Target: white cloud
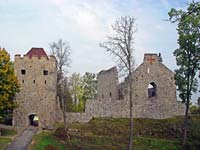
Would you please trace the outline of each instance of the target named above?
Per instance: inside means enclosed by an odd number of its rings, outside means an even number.
[[[62,5],[64,2],[64,0],[45,0],[48,2],[52,2],[50,3],[54,4],[58,6],[62,6]]]
[[[38,46],[43,47],[48,50],[48,42],[50,42],[62,38],[71,44],[73,57],[72,71],[81,72],[85,70],[86,71],[94,69],[96,71],[95,67],[100,68],[106,67],[114,62],[109,56],[104,53],[104,50],[98,47],[98,43],[104,41],[106,36],[111,33],[111,27],[110,25],[114,23],[115,19],[125,15],[136,16],[138,27],[138,32],[136,35],[135,45],[136,63],[139,64],[143,59],[143,54],[146,52],[164,49],[168,49],[168,44],[172,36],[176,34],[176,31],[169,30],[170,26],[165,27],[167,23],[163,23],[163,19],[166,19],[167,11],[166,15],[158,9],[154,9],[154,8],[158,2],[154,4],[147,0],[141,1],[134,0],[126,1],[108,0],[78,0],[74,1],[68,0],[37,0],[33,1],[21,0],[15,0],[15,2],[9,1],[7,8],[9,11],[9,4],[15,3],[18,9],[20,7],[27,8],[23,14],[23,15],[30,14],[31,18],[28,16],[27,20],[22,20],[14,23],[14,19],[20,17],[13,13],[13,18],[10,18],[9,22],[4,21],[0,26],[0,31],[4,38],[5,39],[0,39],[0,43],[11,49],[12,56],[16,53],[21,53],[23,54],[33,46]],[[161,0],[162,4],[166,6],[170,5],[168,0]],[[96,60],[100,61],[93,63],[87,63]],[[84,64],[85,68],[76,64]],[[9,31],[5,32],[5,27]],[[15,49],[21,50],[17,52]],[[77,63],[78,60],[81,63]]]
[[[171,7],[171,6],[168,0],[160,0],[162,4],[163,4],[166,9],[172,8]]]

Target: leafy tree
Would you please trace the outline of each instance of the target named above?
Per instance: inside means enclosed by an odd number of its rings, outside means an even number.
[[[69,81],[70,87],[70,89],[72,96],[74,104],[74,110],[75,112],[79,111],[83,111],[84,108],[82,100],[83,95],[84,91],[83,86],[83,82],[82,78],[79,73],[73,73],[70,77]]]
[[[96,96],[97,92],[97,84],[96,75],[93,73],[86,72],[84,76],[83,77],[83,87],[84,91],[82,99],[83,99],[83,104],[85,108],[85,106],[86,100],[91,99],[92,99]]]
[[[194,105],[190,107],[190,110],[191,114],[198,115],[200,115],[200,108]]]
[[[16,108],[17,104],[13,101],[16,93],[19,92],[19,84],[17,78],[14,73],[14,66],[12,62],[10,61],[10,57],[6,50],[0,48],[0,116],[1,118],[6,116],[10,114],[12,112],[13,108]]]
[[[177,64],[179,68],[175,71],[175,78],[179,93],[179,96],[185,104],[186,106],[183,129],[184,129],[183,143],[183,147],[186,143],[187,136],[188,130],[189,121],[188,116],[189,116],[188,112],[190,104],[191,97],[197,90],[198,83],[197,76],[197,72],[200,67],[200,8],[200,2],[194,3],[196,2],[192,2],[188,7],[186,11],[181,10],[177,10],[173,8],[171,10],[168,14],[169,14],[169,18],[172,23],[177,22],[178,24],[178,42],[179,46],[174,52],[174,56],[175,54]]]
[[[129,86],[130,114],[130,121],[129,144],[128,149],[131,150],[132,150],[133,134],[133,104],[132,95],[133,91],[132,82],[132,74],[134,67],[133,49],[134,33],[135,35],[137,29],[136,28],[135,21],[134,17],[126,16],[124,17],[122,17],[116,20],[115,24],[112,27],[114,33],[112,36],[108,36],[106,42],[100,44],[100,47],[105,48],[107,52],[108,52],[116,57],[119,63],[119,67],[121,71],[122,71],[128,76]]]
[[[69,83],[64,87],[63,99],[66,100],[66,111],[68,112],[72,112],[73,110],[73,101],[72,96],[70,92],[70,88]]]
[[[197,102],[198,107],[200,108],[200,97],[198,97]]]
[[[69,81],[69,87],[70,93],[71,95],[73,100],[72,109],[75,112],[81,112],[85,110],[85,106],[86,100],[94,98],[96,94],[97,90],[97,84],[96,75],[92,73],[86,72],[84,76],[82,76],[78,73],[74,73],[70,76]]]

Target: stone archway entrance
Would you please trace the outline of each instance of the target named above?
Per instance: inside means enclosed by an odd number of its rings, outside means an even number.
[[[29,121],[29,125],[34,126],[38,126],[39,120],[39,116],[36,114],[30,114],[28,117]]]

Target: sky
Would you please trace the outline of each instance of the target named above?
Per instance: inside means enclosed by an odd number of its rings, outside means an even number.
[[[50,51],[49,43],[62,39],[68,42],[71,48],[71,59],[72,61],[70,69],[68,67],[69,73],[77,72],[83,74],[86,72],[90,72],[97,73],[102,70],[110,68],[116,64],[115,60],[101,48],[99,47],[99,43],[105,41],[107,36],[112,33],[111,26],[115,21],[118,18],[122,16],[131,16],[135,17],[138,30],[135,36],[134,47],[134,55],[137,67],[143,60],[144,53],[161,53],[163,58],[163,63],[172,70],[177,69],[175,58],[173,55],[173,51],[177,48],[177,25],[166,21],[168,18],[168,13],[171,8],[181,9],[185,9],[191,0],[0,0],[0,47],[4,47],[10,54],[13,61],[14,59],[14,54],[25,54],[33,47],[43,47],[49,55]]]

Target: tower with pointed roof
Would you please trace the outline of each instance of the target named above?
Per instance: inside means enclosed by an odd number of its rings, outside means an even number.
[[[22,127],[30,125],[37,125],[40,127],[45,128],[52,127],[58,117],[56,114],[58,108],[57,105],[57,92],[56,94],[57,77],[56,60],[54,56],[48,56],[43,48],[32,48],[22,57],[19,55],[15,55],[15,60],[14,64],[15,72],[18,78],[19,84],[20,82],[21,88],[20,93],[16,96],[16,100],[18,107],[14,110],[13,119],[13,125],[15,126]]]

